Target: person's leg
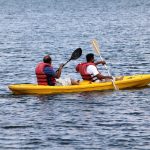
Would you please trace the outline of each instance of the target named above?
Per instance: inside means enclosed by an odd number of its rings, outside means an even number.
[[[62,86],[75,85],[79,85],[80,81],[81,80],[77,80],[69,78],[64,78],[66,79],[58,78],[60,79],[56,79],[56,85],[58,86]]]

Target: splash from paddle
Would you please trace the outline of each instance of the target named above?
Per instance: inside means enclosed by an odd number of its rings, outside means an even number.
[[[91,41],[93,48],[94,52],[98,55],[99,55],[100,58],[103,62],[103,59],[100,53],[100,50],[99,45],[96,39],[94,39]],[[119,90],[119,89],[115,84],[114,79],[112,79],[112,82],[115,90]],[[106,67],[106,63],[104,66],[107,71],[109,76],[111,76],[110,72],[107,66]]]

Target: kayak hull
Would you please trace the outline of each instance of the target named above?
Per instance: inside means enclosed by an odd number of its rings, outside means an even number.
[[[101,91],[110,90],[114,90],[114,86],[113,86],[112,82],[103,82],[97,83],[86,81],[82,81],[79,85],[61,86],[46,86],[34,84],[13,84],[8,86],[8,87],[12,92],[14,94],[37,94],[41,95],[52,94],[73,93],[78,92],[95,91]],[[116,85],[118,89],[122,89],[135,88],[143,87],[149,84],[150,82],[150,74],[145,74],[141,75],[125,76],[124,77],[122,80],[115,81],[115,85]]]

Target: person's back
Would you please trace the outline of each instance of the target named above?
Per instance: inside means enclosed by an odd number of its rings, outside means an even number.
[[[55,85],[56,82],[55,77],[56,79],[56,74],[52,66],[51,65],[51,57],[48,55],[43,58],[43,62],[40,62],[36,67],[35,71],[37,79],[38,84],[41,85]]]

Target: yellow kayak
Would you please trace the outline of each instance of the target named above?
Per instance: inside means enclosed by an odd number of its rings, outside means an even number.
[[[114,88],[112,82],[102,82],[98,83],[86,81],[81,81],[79,85],[61,86],[46,86],[34,84],[13,84],[8,86],[10,90],[11,90],[13,94],[40,94],[38,95],[45,94],[53,94],[68,93],[79,92],[92,91],[96,91],[113,90]],[[118,89],[122,89],[135,88],[142,87],[148,85],[150,82],[150,74],[145,74],[141,75],[125,76],[124,77],[122,80],[115,81],[115,85],[116,85]]]

